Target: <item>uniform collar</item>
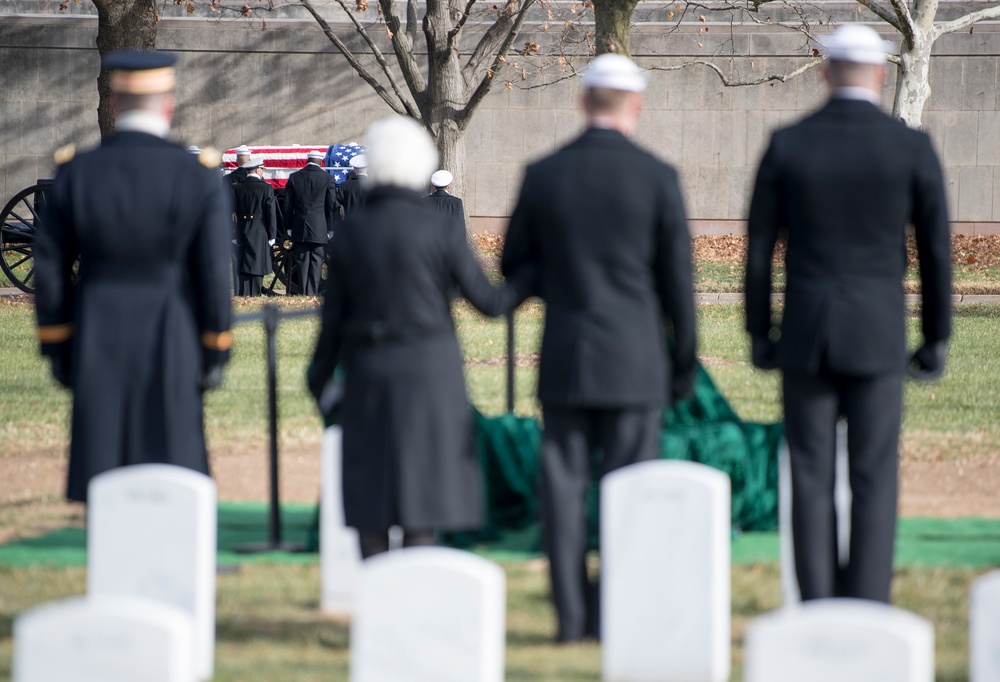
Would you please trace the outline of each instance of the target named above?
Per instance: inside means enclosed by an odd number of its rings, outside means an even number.
[[[146,133],[164,139],[170,134],[170,122],[163,116],[154,112],[143,110],[130,110],[121,114],[116,125],[116,131],[122,132],[129,131]]]
[[[830,99],[865,101],[869,102],[877,106],[879,105],[879,96],[870,89],[862,87],[840,87],[832,90]]]

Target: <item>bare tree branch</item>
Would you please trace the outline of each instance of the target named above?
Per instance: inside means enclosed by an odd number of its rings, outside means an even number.
[[[357,32],[368,46],[376,62],[380,67],[394,93],[410,116],[419,119],[416,108],[404,94],[396,81],[388,63],[383,54],[368,32],[343,0],[335,0],[349,17]]]
[[[970,27],[974,24],[981,21],[1000,18],[1000,3],[993,6],[976,11],[954,20],[935,25],[935,38],[939,36],[963,30]]]
[[[417,23],[416,0],[407,0],[406,13],[406,31],[407,37],[411,44],[415,43],[416,37]]]
[[[915,38],[915,26],[907,4],[907,0],[889,0],[890,4],[899,20],[899,25],[897,28],[902,34],[907,41],[908,45],[912,46]]]
[[[328,23],[315,9],[309,0],[298,0],[302,5],[310,12],[328,38],[363,80],[368,83],[380,98],[397,114],[406,115],[409,108],[405,101],[396,101],[389,92],[361,63],[346,45],[336,35]]]
[[[742,87],[758,85],[770,82],[785,82],[802,74],[816,67],[827,59],[823,57],[813,60],[785,74],[767,74],[751,81],[747,81],[732,79],[715,63],[705,60],[693,60],[679,65],[668,67],[652,67],[651,70],[666,71],[676,71],[698,65],[707,67],[717,74],[725,87]]]
[[[499,65],[496,59],[496,55],[506,56],[506,50],[518,31],[526,16],[528,8],[533,4],[535,0],[521,0],[520,9],[514,10],[518,0],[507,0],[502,9],[497,10],[500,14],[497,19],[484,33],[462,70],[462,74],[467,84],[478,78],[484,67],[487,59],[493,57],[493,65],[491,69],[496,73]],[[506,49],[500,48],[504,43],[508,43]],[[484,83],[480,79],[479,88]]]
[[[468,0],[461,16],[453,28],[449,31],[448,36],[449,44],[453,44],[455,39],[459,34],[470,16],[471,12],[476,0]]]
[[[496,54],[489,70],[483,74],[475,90],[470,97],[466,105],[461,111],[459,120],[463,128],[471,119],[471,115],[488,93],[492,85],[495,74],[501,67],[511,46],[528,14],[528,10],[535,0],[522,0],[521,8],[514,14],[514,20]],[[472,57],[463,69],[463,76],[466,69],[473,63]],[[497,26],[499,21],[490,28]],[[481,46],[484,41],[479,41]]]
[[[857,3],[867,8],[884,21],[892,26],[898,31],[904,32],[898,18],[891,10],[887,8],[878,0],[857,0]]]
[[[393,0],[379,0],[379,4],[386,22],[398,63],[411,94],[421,111],[425,109],[426,85],[413,52],[413,43],[402,29],[400,20],[395,12]]]

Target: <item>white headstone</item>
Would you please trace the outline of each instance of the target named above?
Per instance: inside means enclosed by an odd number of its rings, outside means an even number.
[[[352,614],[361,567],[361,555],[357,530],[345,526],[342,489],[342,429],[338,426],[331,426],[325,430],[322,446],[320,524],[320,552],[322,584],[321,610],[336,615],[347,615]]]
[[[692,462],[659,460],[630,465],[605,476],[601,484],[601,612],[603,655],[603,679],[609,682],[655,681],[660,682],[726,682],[730,672],[730,482],[727,475],[710,467]]]
[[[881,603],[851,599],[831,599],[810,601],[761,616],[750,623],[745,641],[744,682],[932,682],[934,678],[934,632],[930,622],[909,612]]]
[[[210,679],[214,672],[217,521],[216,485],[209,476],[185,468],[162,464],[141,464],[112,470],[92,478],[88,491],[88,595],[130,595],[146,597],[175,606],[190,614],[193,620],[195,669],[199,679]]]
[[[175,607],[138,597],[77,597],[42,605],[19,615],[14,622],[13,682],[137,682],[194,682],[192,623],[189,615]]]
[[[357,682],[500,682],[504,679],[505,616],[505,577],[498,565],[472,554],[447,548],[427,547],[397,550],[373,557],[364,562],[351,631],[350,681]]]
[[[969,648],[970,652],[970,682],[1000,682],[1000,571],[995,570],[977,579],[973,584],[970,596]]]

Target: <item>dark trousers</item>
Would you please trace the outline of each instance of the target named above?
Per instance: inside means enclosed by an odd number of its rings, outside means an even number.
[[[552,594],[558,616],[558,639],[565,642],[578,640],[585,636],[599,637],[600,625],[599,602],[599,582],[589,579],[586,566],[588,535],[585,515],[587,494],[591,479],[591,454],[599,448],[603,453],[602,475],[632,463],[657,457],[661,430],[661,407],[656,405],[616,409],[543,406],[544,426],[542,441],[542,518],[544,543],[549,556]]]
[[[372,556],[389,551],[390,545],[388,531],[380,531],[360,530],[359,538],[362,557],[366,559]],[[436,543],[433,531],[419,531],[403,530],[403,547],[432,546]]]
[[[262,295],[262,284],[263,276],[253,275],[241,272],[239,275],[238,286],[235,295],[240,296],[258,297]]]
[[[850,597],[889,602],[897,508],[898,472],[898,445],[902,411],[902,373],[852,378],[823,371],[818,374],[785,372],[782,380],[786,434],[790,457],[792,481],[792,524],[796,572],[803,600],[837,597]],[[836,519],[834,500],[836,422],[841,415],[847,420],[849,477],[852,494],[849,560],[841,564],[838,555]]]
[[[320,243],[296,242],[293,246],[293,271],[290,284],[292,293],[313,296],[318,295],[324,257],[325,245]]]

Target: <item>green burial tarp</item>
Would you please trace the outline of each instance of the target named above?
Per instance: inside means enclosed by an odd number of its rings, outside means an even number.
[[[777,449],[783,436],[783,424],[756,424],[741,421],[700,365],[691,397],[664,410],[660,454],[661,458],[695,461],[718,469],[730,475],[732,490],[732,524],[736,531],[767,531],[777,527]],[[505,533],[525,530],[537,522],[539,473],[540,425],[536,419],[508,414],[488,418],[475,411],[475,445],[482,469],[486,498],[486,524],[479,533],[448,533],[447,542],[457,546],[504,542]],[[596,547],[598,510],[596,478],[600,470],[598,462],[601,453],[597,453],[593,467],[595,481],[591,488],[588,510],[592,546]]]
[[[988,568],[1000,566],[1000,519],[968,518],[964,519],[904,518],[898,524],[895,557],[895,566],[952,567]],[[218,560],[221,565],[252,563],[313,563],[319,561],[316,553],[289,554],[277,552],[251,555],[236,555],[231,548],[242,543],[264,540],[267,536],[267,507],[261,503],[224,503],[219,503],[219,547]],[[64,528],[39,537],[20,540],[0,546],[0,567],[21,568],[36,566],[86,566],[86,532],[81,528]],[[502,542],[473,547],[475,551],[497,561],[517,561],[541,557],[537,524],[520,531],[505,533]],[[733,537],[732,560],[734,564],[750,565],[776,562],[779,557],[779,540],[777,532],[747,532]],[[315,513],[313,505],[283,505],[283,539],[300,542],[306,541]]]

